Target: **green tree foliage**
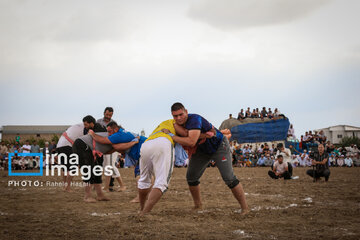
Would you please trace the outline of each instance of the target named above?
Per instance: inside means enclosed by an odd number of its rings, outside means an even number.
[[[360,139],[357,137],[349,137],[345,136],[347,137],[343,137],[340,143],[342,147],[348,147],[352,144],[357,144],[355,145],[360,146]]]

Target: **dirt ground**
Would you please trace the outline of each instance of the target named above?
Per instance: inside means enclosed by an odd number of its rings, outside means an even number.
[[[360,168],[332,168],[329,183],[321,182],[313,183],[311,178],[306,176],[304,168],[294,169],[294,174],[300,177],[296,180],[272,180],[267,175],[268,168],[235,168],[235,172],[243,185],[251,212],[245,216],[240,215],[239,206],[222,180],[216,168],[208,168],[203,176],[201,185],[204,209],[200,211],[191,211],[193,203],[185,179],[186,169],[174,169],[169,189],[153,210],[151,215],[139,221],[137,216],[138,204],[128,203],[136,194],[136,187],[133,175],[133,169],[120,169],[121,174],[128,188],[125,192],[114,192],[107,194],[112,200],[108,202],[86,203],[82,201],[84,188],[74,187],[74,193],[64,193],[60,186],[46,186],[48,182],[61,182],[60,177],[9,177],[6,171],[0,171],[0,239],[143,239],[242,239],[246,238],[261,239],[360,239]],[[10,180],[28,180],[32,181],[39,180],[44,186],[8,186]],[[78,176],[74,181],[81,183]]]

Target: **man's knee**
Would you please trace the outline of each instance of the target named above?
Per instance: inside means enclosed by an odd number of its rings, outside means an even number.
[[[238,179],[236,178],[230,182],[226,182],[227,186],[231,189],[235,187],[240,183]]]
[[[188,185],[191,186],[198,186],[200,183],[200,181],[198,180],[193,181],[189,180],[187,180]]]

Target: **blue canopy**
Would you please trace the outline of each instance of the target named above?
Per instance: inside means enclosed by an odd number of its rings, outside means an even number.
[[[239,143],[245,143],[266,142],[286,140],[289,127],[290,124],[288,119],[279,119],[277,120],[273,120],[265,122],[257,123],[249,123],[235,126],[231,128],[231,132],[232,136],[231,140],[235,140]]]

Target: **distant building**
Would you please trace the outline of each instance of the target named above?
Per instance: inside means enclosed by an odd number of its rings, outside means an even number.
[[[50,142],[54,135],[60,136],[66,129],[70,127],[69,125],[6,125],[1,127],[3,128],[0,131],[2,135],[2,140],[7,141],[14,141],[20,137],[20,142],[23,142],[28,139],[44,139]]]
[[[360,138],[360,127],[357,127],[345,125],[336,125],[338,126],[333,126],[326,128],[315,130],[318,131],[318,132],[322,130],[329,141],[334,144],[339,144],[344,137],[356,137]]]

